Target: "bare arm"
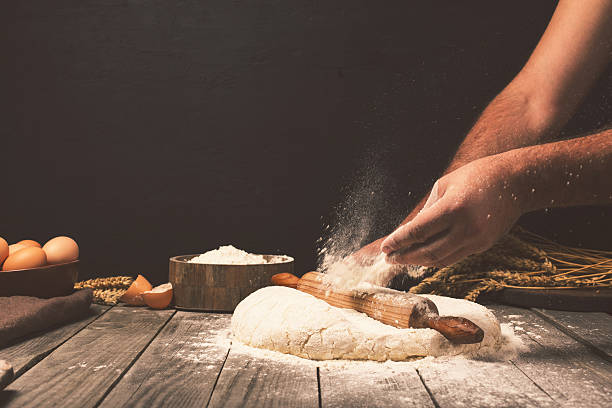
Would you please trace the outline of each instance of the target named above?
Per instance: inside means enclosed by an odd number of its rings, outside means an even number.
[[[593,204],[612,204],[612,129],[589,136],[558,142],[520,148],[475,160],[444,176],[437,181],[423,210],[411,221],[398,229],[383,241],[382,248],[391,263],[407,263],[431,266],[449,265],[471,254],[486,250],[508,231],[519,217],[527,212],[547,207],[569,206]]]
[[[557,134],[574,112],[583,97],[609,62],[612,49],[612,0],[561,0],[546,30],[525,66],[502,92],[489,104],[465,138],[444,174],[447,174],[476,159],[543,142]],[[356,255],[375,256],[384,237],[361,249]],[[404,225],[415,217],[425,204],[425,196],[400,225]]]
[[[450,172],[476,159],[544,141],[557,133],[571,117],[584,96],[609,62],[612,49],[612,0],[561,0],[546,30],[525,66],[513,80],[487,107],[462,143],[445,174]]]

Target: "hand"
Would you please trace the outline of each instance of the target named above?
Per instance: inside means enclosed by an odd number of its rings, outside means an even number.
[[[489,156],[472,162],[440,178],[434,185],[423,210],[411,221],[400,227],[382,242],[381,249],[386,255],[387,262],[394,264],[414,264],[426,266],[448,266],[472,254],[485,251],[510,229],[523,212],[520,204],[518,187],[513,176],[512,163],[502,160],[497,156]]]
[[[385,236],[361,248],[357,251],[351,254],[350,258],[362,265],[367,266],[373,263],[377,257],[381,254],[381,245],[386,236]]]

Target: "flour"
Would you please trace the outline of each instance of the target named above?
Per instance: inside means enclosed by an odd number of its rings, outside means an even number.
[[[453,344],[433,329],[399,329],[382,323],[354,310],[337,308],[308,294],[285,287],[266,287],[251,294],[237,306],[232,319],[233,339],[253,347],[271,350],[315,360],[327,360],[342,359],[349,360],[402,361],[421,356],[443,356],[464,355],[473,357],[496,358],[501,355],[507,356],[520,340],[513,338],[514,334],[506,328],[502,329],[494,315],[483,306],[463,300],[431,295],[424,295],[436,304],[441,315],[449,315],[465,317],[481,327],[485,334],[482,342],[475,344]],[[394,292],[390,289],[380,288],[385,291]]]
[[[363,283],[369,283],[378,286],[386,286],[393,277],[399,273],[405,273],[412,277],[417,277],[421,276],[426,272],[428,268],[414,265],[399,265],[386,263],[385,254],[381,254],[373,259],[367,264],[360,263],[352,257],[348,257],[331,261],[328,258],[322,265],[329,278],[331,286],[341,289],[351,289],[356,287]]]
[[[274,257],[269,261],[262,255],[251,254],[245,251],[238,249],[231,245],[226,246],[222,246],[217,249],[206,252],[193,258],[188,261],[189,263],[210,264],[233,265],[265,264],[278,262]]]

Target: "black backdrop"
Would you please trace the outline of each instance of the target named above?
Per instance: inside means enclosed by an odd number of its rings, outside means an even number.
[[[296,257],[298,273],[315,267],[315,243],[325,223],[334,221],[337,207],[345,219],[367,215],[376,218],[368,239],[388,231],[435,179],[483,107],[513,77],[527,59],[554,10],[555,1],[430,1],[231,1],[7,0],[1,6],[1,76],[2,198],[0,235],[12,242],[25,238],[44,240],[59,233],[75,237],[81,245],[82,277],[143,273],[156,283],[167,280],[167,258],[171,255],[200,252],[228,243],[259,253],[286,253]],[[592,208],[575,211],[555,211],[527,218],[532,227],[571,244],[609,247],[610,208]],[[609,70],[566,130],[567,135],[609,124],[611,84]]]

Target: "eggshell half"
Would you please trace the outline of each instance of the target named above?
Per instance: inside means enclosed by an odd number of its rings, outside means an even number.
[[[119,300],[128,304],[136,306],[144,306],[143,292],[152,290],[152,286],[148,280],[141,275],[138,275],[136,279],[124,294],[121,296]]]
[[[173,289],[171,283],[165,283],[167,284],[160,285],[156,287],[151,290],[143,292],[142,296],[145,303],[148,306],[155,309],[164,309],[169,306],[172,300],[173,294]]]

